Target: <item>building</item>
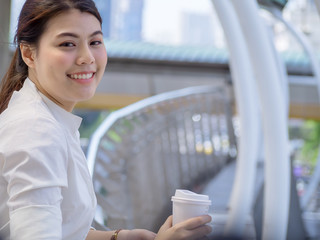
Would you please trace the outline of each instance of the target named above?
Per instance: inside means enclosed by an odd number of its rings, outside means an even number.
[[[143,12],[144,0],[95,0],[95,1],[104,21],[103,26],[103,30],[105,37],[113,40],[128,41],[141,41],[142,23],[142,16]]]
[[[213,14],[205,13],[199,13],[183,12],[181,15],[181,37],[180,41],[182,45],[201,46],[206,46],[225,47],[224,35],[218,19],[214,11]]]
[[[102,28],[103,33],[105,38],[109,38],[110,36],[111,17],[111,0],[95,0],[96,5],[99,10],[103,21]]]

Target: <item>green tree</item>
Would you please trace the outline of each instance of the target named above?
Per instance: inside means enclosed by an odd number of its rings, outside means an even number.
[[[307,162],[313,167],[314,167],[317,161],[319,152],[320,138],[320,122],[318,121],[311,120],[307,120],[304,124],[302,128],[302,137],[305,141],[301,151],[301,156],[300,156],[302,161]]]

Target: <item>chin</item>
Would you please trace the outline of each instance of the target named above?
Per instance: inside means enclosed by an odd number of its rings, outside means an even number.
[[[81,96],[80,95],[78,99],[79,103],[81,101],[86,101],[90,99],[94,96],[94,93],[89,93],[91,94],[85,94]]]
[[[93,97],[96,91],[96,86],[92,86],[85,88],[81,89],[81,91],[78,91],[78,98],[83,100],[87,100]]]

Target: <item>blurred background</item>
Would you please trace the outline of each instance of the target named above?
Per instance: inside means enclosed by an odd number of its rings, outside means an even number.
[[[105,74],[95,96],[90,101],[79,103],[74,112],[84,118],[80,130],[83,148],[86,153],[92,135],[105,119],[113,112],[136,102],[156,95],[189,87],[204,86],[212,86],[224,89],[224,93],[228,98],[232,119],[232,123],[236,140],[240,139],[239,119],[236,100],[234,92],[234,84],[229,65],[230,57],[226,39],[215,8],[210,0],[94,0],[103,18],[102,28],[109,59]],[[284,64],[288,76],[289,98],[290,106],[288,124],[290,158],[296,182],[295,186],[299,197],[303,196],[316,166],[319,152],[320,136],[320,117],[319,98],[317,90],[317,81],[314,75],[310,60],[304,48],[283,22],[273,14],[263,1],[259,1],[259,14],[272,34],[275,47]],[[318,61],[320,54],[320,16],[314,0],[291,0],[289,1],[272,1],[276,9],[280,9],[283,19],[304,35],[312,47],[314,53]],[[2,77],[15,47],[12,43],[18,16],[24,0],[1,0],[0,20],[0,49],[3,53],[0,60],[0,72]],[[320,191],[316,190],[314,206],[319,210],[320,198]],[[230,151],[230,158],[236,158],[236,151]],[[193,115],[193,122],[197,122],[197,115]],[[124,150],[129,147],[123,146]]]

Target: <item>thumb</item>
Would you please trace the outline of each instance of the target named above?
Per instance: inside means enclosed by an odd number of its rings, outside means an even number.
[[[172,227],[172,216],[173,215],[169,216],[165,222],[161,227],[162,228],[160,228],[158,233],[165,231],[170,228]]]

